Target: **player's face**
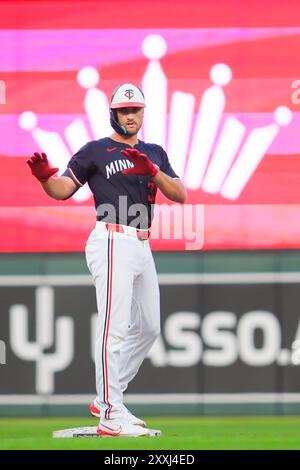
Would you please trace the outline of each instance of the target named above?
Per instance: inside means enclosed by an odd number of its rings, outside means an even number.
[[[122,108],[117,109],[118,122],[121,126],[125,127],[128,135],[133,135],[137,134],[142,125],[144,113],[144,108],[130,107]]]

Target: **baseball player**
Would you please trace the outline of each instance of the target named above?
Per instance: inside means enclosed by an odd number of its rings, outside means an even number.
[[[160,332],[159,288],[155,266],[149,243],[150,230],[157,187],[170,200],[183,203],[186,198],[185,188],[171,166],[166,153],[160,145],[144,143],[136,137],[143,121],[145,101],[142,91],[135,85],[125,83],[116,88],[112,96],[110,108],[110,120],[114,133],[109,137],[89,142],[80,149],[70,160],[66,170],[61,176],[57,176],[58,168],[51,168],[45,153],[35,153],[27,162],[33,174],[41,183],[44,190],[50,197],[64,201],[87,182],[94,196],[96,211],[96,223],[86,243],[86,260],[95,284],[98,313],[95,347],[95,357],[97,397],[90,406],[91,413],[100,418],[97,433],[108,436],[140,436],[149,434],[146,423],[132,414],[123,403],[123,393],[138,371],[144,359]]]

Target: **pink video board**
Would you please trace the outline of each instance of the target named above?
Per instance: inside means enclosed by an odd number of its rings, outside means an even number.
[[[279,3],[271,8],[268,2],[242,2],[231,0],[217,10],[209,0],[180,2],[154,2],[137,2],[124,0],[92,2],[37,2],[33,9],[32,3],[16,1],[0,3],[0,157],[1,179],[0,206],[0,252],[61,252],[83,251],[86,240],[96,218],[93,197],[86,184],[68,201],[57,202],[45,195],[37,181],[32,177],[24,161],[35,151],[45,151],[51,162],[63,172],[69,159],[87,141],[110,135],[112,131],[108,122],[109,100],[113,89],[121,82],[134,82],[143,88],[147,104],[145,119],[140,138],[164,146],[173,167],[184,183],[188,192],[186,207],[175,208],[158,192],[156,217],[154,221],[152,246],[154,250],[283,248],[300,248],[300,73],[299,69],[300,31],[300,6],[294,1],[284,6]]]

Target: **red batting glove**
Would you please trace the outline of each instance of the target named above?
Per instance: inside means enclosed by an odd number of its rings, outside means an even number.
[[[152,177],[155,177],[158,172],[158,168],[153,164],[146,154],[139,152],[139,150],[131,148],[124,149],[126,150],[121,150],[121,153],[129,159],[134,165],[134,167],[126,169],[121,172],[124,174],[129,174],[144,175]]]
[[[59,168],[51,168],[48,161],[46,154],[44,153],[39,154],[38,152],[35,152],[33,156],[27,160],[26,161],[26,162],[29,166],[33,175],[41,182],[45,182],[52,176],[59,171]]]

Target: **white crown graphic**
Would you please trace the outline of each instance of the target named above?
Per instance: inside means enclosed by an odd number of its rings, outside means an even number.
[[[274,122],[248,132],[245,125],[232,115],[227,116],[224,121],[225,95],[223,89],[232,79],[232,72],[228,65],[220,63],[213,65],[210,71],[211,86],[203,93],[198,111],[195,108],[195,98],[193,94],[177,91],[171,95],[169,122],[167,120],[168,81],[159,61],[167,52],[167,43],[161,35],[150,34],[142,42],[142,52],[149,62],[142,80],[142,87],[148,105],[145,110],[144,123],[139,136],[143,141],[159,144],[167,151],[171,164],[188,189],[193,190],[201,189],[207,193],[218,194],[233,201],[238,198],[266,153],[282,126],[288,125],[292,119],[292,111],[284,106],[279,106],[274,112]],[[63,171],[73,154],[89,141],[109,136],[112,131],[109,120],[109,101],[104,92],[95,87],[100,83],[99,73],[95,68],[87,66],[79,71],[77,77],[79,85],[87,90],[84,102],[84,106],[93,136],[91,135],[82,119],[76,119],[67,126],[64,132],[64,138],[55,132],[49,132],[38,127],[38,118],[32,111],[26,111],[20,115],[19,123],[22,128],[30,132],[39,146],[48,156],[51,163]],[[73,197],[78,202],[89,199],[92,194],[86,185],[76,192]]]

